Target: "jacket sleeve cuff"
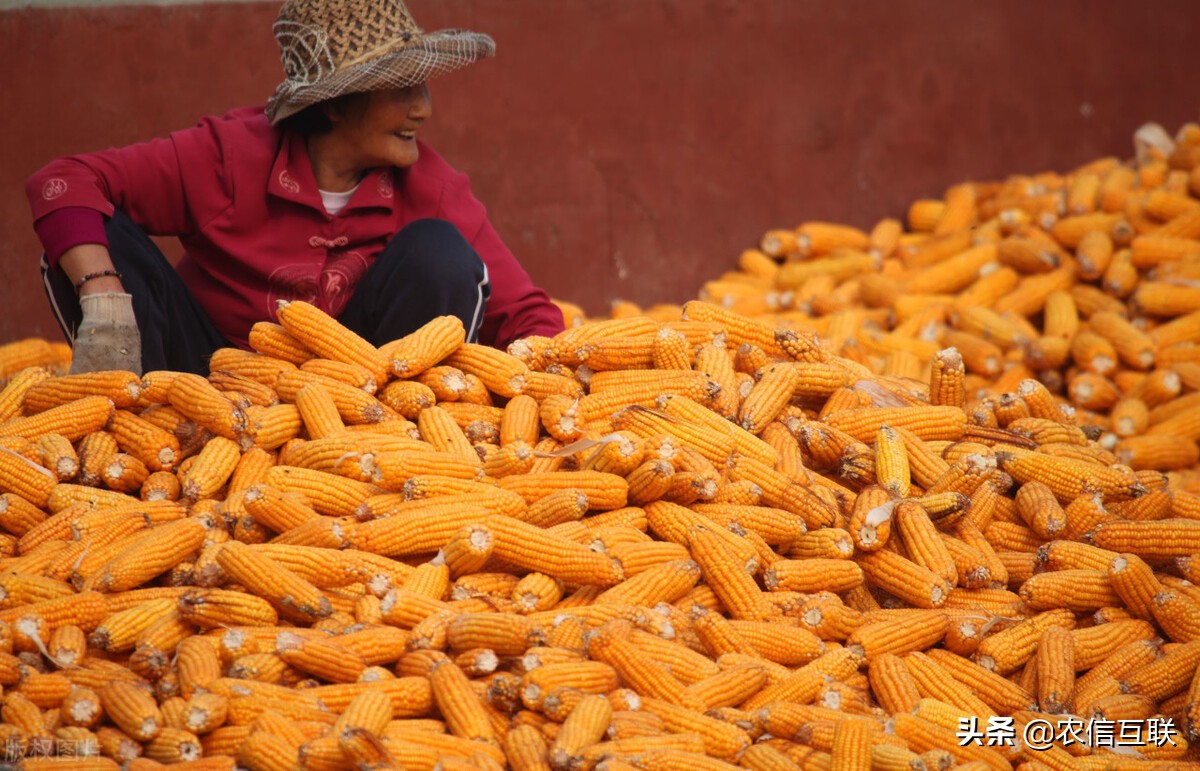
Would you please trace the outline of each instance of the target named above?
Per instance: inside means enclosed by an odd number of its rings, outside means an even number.
[[[51,270],[57,268],[59,259],[64,252],[77,245],[92,243],[108,246],[103,215],[94,209],[85,207],[64,207],[51,212],[42,217],[35,222],[35,230],[45,250]]]

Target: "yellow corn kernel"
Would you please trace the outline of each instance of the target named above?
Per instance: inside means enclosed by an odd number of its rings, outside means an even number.
[[[739,412],[739,424],[750,433],[760,433],[763,427],[775,419],[781,411],[791,400],[800,383],[801,373],[796,366],[789,364],[778,364],[767,368],[746,399],[742,401]]]
[[[98,691],[105,715],[127,734],[140,741],[150,741],[164,729],[162,715],[152,696],[147,692],[128,682],[113,681]]]
[[[834,771],[868,771],[872,766],[872,733],[862,721],[842,721],[835,724],[833,738],[830,768]]]
[[[454,316],[442,316],[431,320],[408,336],[384,345],[380,350],[389,364],[391,372],[396,378],[411,378],[443,360],[465,343],[465,330],[461,320]]]
[[[277,303],[276,314],[281,325],[304,347],[325,358],[364,367],[374,375],[376,384],[386,383],[390,371],[389,363],[377,348],[311,304],[298,301],[281,301]]]
[[[920,608],[937,608],[945,602],[951,588],[950,584],[931,570],[888,550],[881,550],[860,556],[858,562],[868,582]]]
[[[82,585],[86,590],[94,589],[109,592],[118,592],[136,588],[150,579],[164,572],[198,549],[204,541],[207,531],[205,526],[199,519],[182,519],[167,522],[139,532],[128,541],[117,541],[118,552],[84,578]]]
[[[224,438],[235,441],[241,440],[248,430],[249,426],[245,412],[201,376],[181,374],[173,380],[168,394],[170,405],[198,425]]]
[[[198,626],[208,629],[224,626],[273,626],[278,620],[277,611],[265,600],[245,593],[220,589],[196,589],[187,591],[179,600],[179,612],[184,619]]]

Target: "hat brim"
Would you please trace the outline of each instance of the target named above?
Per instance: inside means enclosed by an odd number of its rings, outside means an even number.
[[[397,41],[393,49],[341,69],[330,76],[309,84],[299,84],[284,80],[268,101],[266,113],[272,125],[314,104],[347,94],[367,92],[385,88],[402,88],[422,83],[435,77],[455,71],[495,53],[495,44],[491,36],[466,30],[448,29],[419,35],[410,41]]]

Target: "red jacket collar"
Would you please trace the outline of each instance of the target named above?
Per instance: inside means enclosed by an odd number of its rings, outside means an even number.
[[[303,135],[289,131],[283,138],[268,183],[268,193],[277,197],[307,206],[324,213],[324,208]],[[374,168],[365,176],[345,209],[382,208],[392,211],[395,201],[395,174],[393,168]]]

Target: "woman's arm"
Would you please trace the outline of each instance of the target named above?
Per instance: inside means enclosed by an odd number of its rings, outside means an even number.
[[[62,253],[59,259],[59,266],[75,286],[86,276],[107,272],[115,272],[111,257],[106,246],[99,244],[88,243],[75,246]],[[125,293],[120,277],[108,275],[99,275],[85,282],[78,290],[80,296],[101,292],[110,292]]]
[[[142,374],[141,338],[133,308],[131,295],[126,292],[118,276],[103,274],[115,272],[107,246],[89,243],[71,247],[60,256],[59,265],[78,290],[82,317],[73,343],[71,374],[112,370],[127,370]]]
[[[133,299],[118,276],[108,249],[104,218],[115,210],[104,176],[90,169],[87,163],[73,159],[61,159],[50,164],[32,177],[27,187],[35,217],[35,229],[46,251],[49,271],[61,270],[79,295],[80,321],[73,331],[71,374],[122,369],[142,373],[141,338],[133,308]]]
[[[196,127],[161,138],[125,147],[55,159],[29,178],[26,188],[36,230],[46,251],[50,270],[62,270],[79,294],[82,319],[74,334],[72,372],[120,369],[141,372],[141,339],[133,309],[133,299],[115,272],[105,233],[105,218],[120,210],[149,234],[185,236],[193,231],[198,217],[206,216],[207,208],[227,206],[227,196],[213,195],[197,203],[187,190],[199,180],[217,192],[226,186],[222,147],[212,120],[206,120]],[[216,186],[208,175],[216,174]]]
[[[150,235],[185,236],[195,231],[197,222],[229,204],[223,148],[215,119],[206,119],[197,127],[173,133],[169,136],[118,148],[57,158],[33,174],[25,184],[34,224],[55,268],[57,254],[79,244],[103,242],[102,219],[79,226],[79,212],[91,211],[108,218],[118,209]],[[193,189],[199,183],[208,195],[197,196]]]

